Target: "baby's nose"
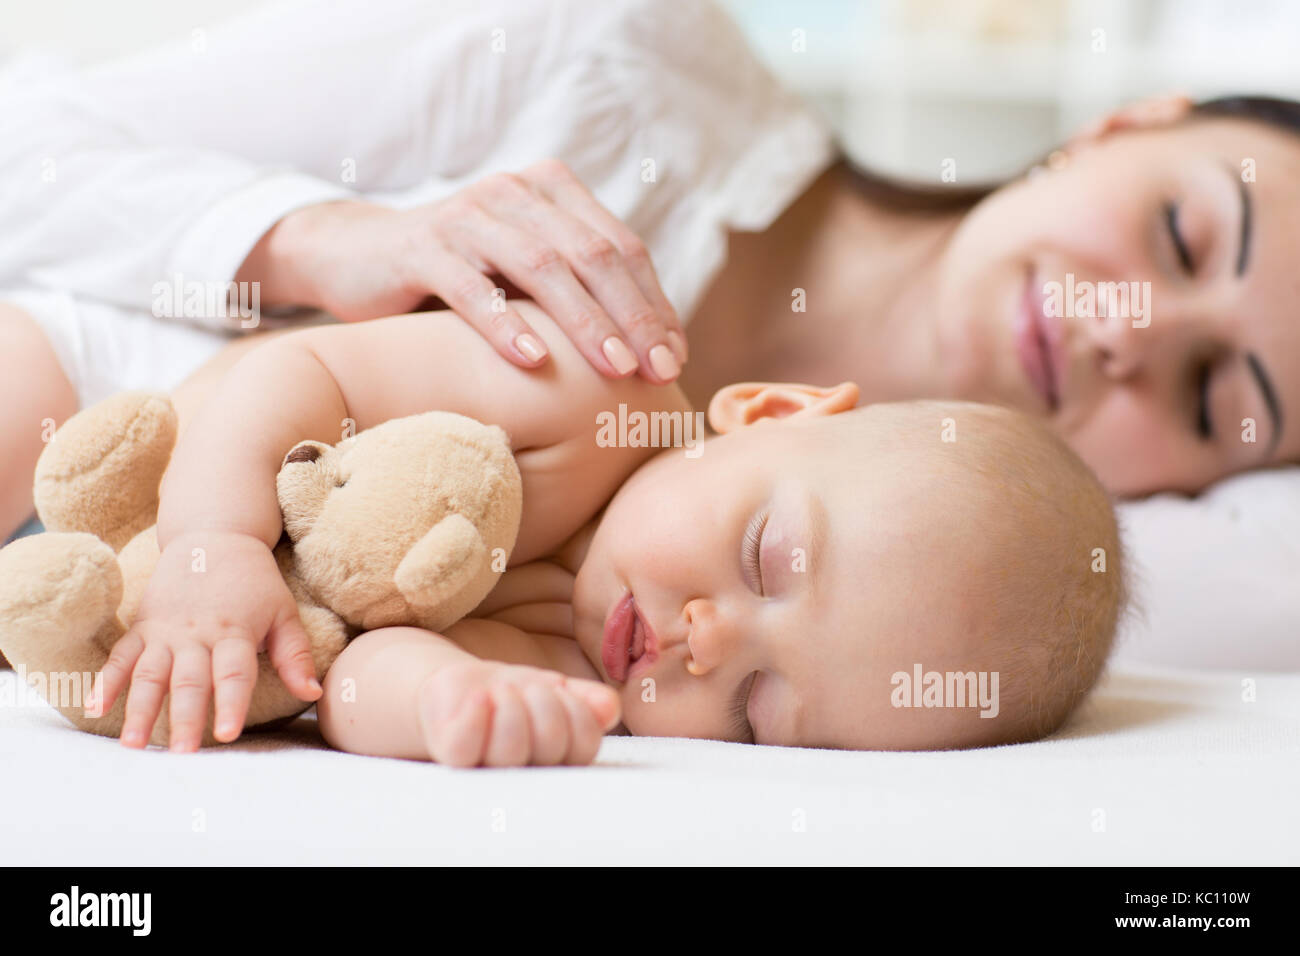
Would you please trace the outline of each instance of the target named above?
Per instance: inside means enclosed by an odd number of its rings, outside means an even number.
[[[700,598],[689,601],[684,610],[687,626],[688,670],[696,676],[701,676],[724,662],[734,650],[738,629],[733,627],[714,602]]]

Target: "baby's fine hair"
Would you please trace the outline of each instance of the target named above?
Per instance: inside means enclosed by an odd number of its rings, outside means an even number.
[[[998,406],[952,401],[920,401],[881,406],[908,446],[930,450],[916,467],[930,467],[950,500],[968,507],[988,551],[978,557],[981,572],[970,582],[987,613],[989,657],[1001,672],[1001,719],[978,722],[989,726],[983,745],[1035,740],[1058,730],[1099,680],[1129,601],[1128,573],[1112,498],[1081,459],[1041,420]],[[871,406],[850,414],[873,414]]]

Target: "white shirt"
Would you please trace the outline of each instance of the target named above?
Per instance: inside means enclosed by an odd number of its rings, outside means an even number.
[[[834,144],[825,122],[780,86],[756,60],[728,15],[706,0],[527,3],[520,0],[295,2],[281,3],[144,55],[84,71],[62,71],[0,84],[0,287],[61,290],[77,299],[148,312],[158,281],[229,281],[258,238],[281,217],[304,205],[352,195],[402,207],[437,199],[496,170],[518,170],[546,156],[563,159],[602,203],[646,241],[668,298],[686,319],[725,258],[727,229],[762,230],[834,159]]]

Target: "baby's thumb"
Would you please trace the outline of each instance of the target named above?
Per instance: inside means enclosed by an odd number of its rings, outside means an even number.
[[[564,686],[589,707],[603,731],[608,731],[618,724],[621,717],[621,703],[617,692],[606,685],[596,681],[581,679],[567,679]]]
[[[301,700],[310,702],[318,699],[324,693],[316,677],[314,660],[311,651],[311,641],[294,606],[286,610],[277,618],[267,637],[266,647],[269,659],[286,687]]]

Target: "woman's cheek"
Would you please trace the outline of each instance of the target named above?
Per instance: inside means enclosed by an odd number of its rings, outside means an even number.
[[[1112,493],[1123,496],[1144,494],[1162,487],[1177,488],[1194,485],[1196,481],[1187,450],[1171,439],[1169,427],[1160,425],[1148,414],[1129,406],[1122,415],[1111,401],[1096,408],[1086,423],[1063,436],[1067,442]]]

